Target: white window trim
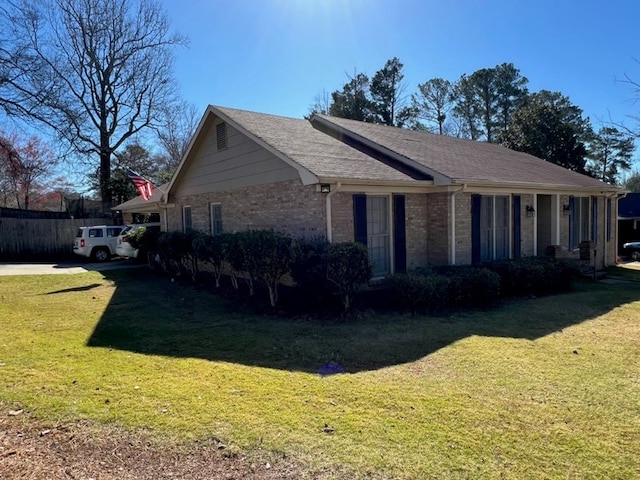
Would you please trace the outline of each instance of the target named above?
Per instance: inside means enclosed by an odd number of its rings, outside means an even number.
[[[388,225],[387,225],[389,240],[389,249],[388,253],[389,257],[389,274],[395,273],[394,248],[395,248],[393,230],[394,221],[393,202],[393,195],[390,193],[365,193],[365,197],[384,197],[387,203],[388,219]],[[383,278],[385,276],[378,276],[371,279],[376,280]]]
[[[507,234],[507,258],[512,259],[513,257],[513,194],[497,193],[482,193],[481,197],[492,197],[492,243],[491,247],[492,249],[492,253],[490,261],[495,261],[496,259],[497,246],[496,223],[496,197],[503,197],[507,199],[506,203],[507,205],[507,220],[506,224]]]
[[[579,250],[581,242],[586,240],[591,241],[592,224],[591,211],[592,206],[591,201],[591,196],[584,196],[586,195],[579,196],[575,195],[573,200],[574,210],[574,239],[575,245],[571,247],[574,252]],[[586,229],[586,238],[582,238],[582,232],[583,218],[578,218],[578,216],[582,217],[583,213],[581,204],[584,198],[587,206],[586,211],[587,222]],[[580,215],[577,214],[579,210]]]
[[[185,213],[186,209],[189,209],[190,215],[190,220],[191,224],[189,228],[193,229],[193,218],[192,213],[193,213],[191,205],[183,205],[182,208],[182,229],[185,234],[187,232],[187,228],[185,220]]]
[[[221,212],[222,213],[222,203],[220,202],[211,202],[209,205],[210,227],[210,231],[212,235],[215,235],[214,228],[214,219],[213,214],[214,210],[213,206],[220,206]],[[223,224],[222,219],[222,214],[219,221],[221,225],[221,228],[219,233],[222,233],[223,229],[222,224]]]

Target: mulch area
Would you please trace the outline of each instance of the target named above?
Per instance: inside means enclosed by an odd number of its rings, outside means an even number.
[[[18,410],[12,412],[3,407],[0,411],[0,479],[81,479],[85,480],[180,479],[205,479],[209,480],[256,479],[266,480],[281,479],[323,478],[322,472],[309,473],[293,460],[281,457],[275,461],[261,460],[232,452],[216,438],[187,445],[165,445],[154,440],[150,432],[134,433],[114,426],[92,425],[87,422],[77,422],[69,424],[45,425]]]

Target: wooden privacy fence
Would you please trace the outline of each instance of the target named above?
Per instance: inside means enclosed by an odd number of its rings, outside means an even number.
[[[24,260],[49,257],[70,256],[76,232],[80,226],[86,226],[112,224],[108,219],[37,219],[0,217],[0,261]]]

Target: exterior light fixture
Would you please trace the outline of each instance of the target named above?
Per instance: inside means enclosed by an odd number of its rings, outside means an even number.
[[[570,208],[569,204],[566,204],[562,205],[562,214],[563,216],[567,216],[569,214]]]
[[[321,184],[320,187],[320,192],[323,193],[330,193],[331,190],[330,185],[331,184]]]
[[[535,208],[531,205],[527,205],[526,207],[526,211],[527,217],[534,217],[535,215]]]

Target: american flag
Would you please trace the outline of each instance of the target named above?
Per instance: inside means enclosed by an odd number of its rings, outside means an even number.
[[[126,172],[128,177],[132,180],[139,194],[147,201],[153,193],[153,184],[148,180],[131,170],[132,169],[127,168]]]

